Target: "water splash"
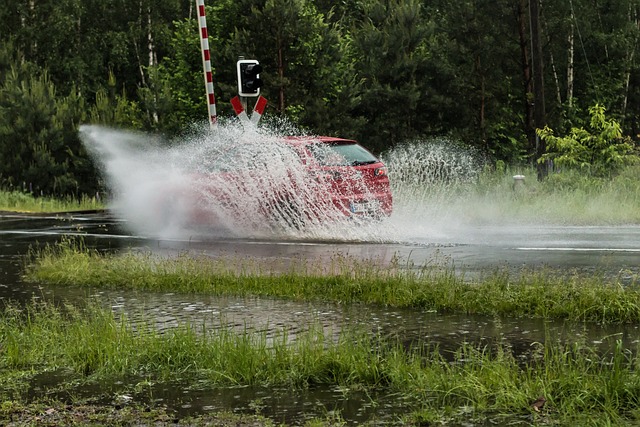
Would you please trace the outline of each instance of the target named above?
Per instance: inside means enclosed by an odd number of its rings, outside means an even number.
[[[388,235],[389,239],[400,241],[442,241],[452,235],[459,235],[461,230],[467,228],[467,220],[462,213],[460,203],[467,203],[484,165],[484,158],[473,149],[446,138],[435,138],[424,140],[418,140],[400,145],[385,153],[382,159],[388,167],[394,197],[393,234]]]
[[[383,155],[382,159],[388,167],[394,200],[394,211],[391,217],[381,221],[351,219],[338,212],[329,198],[317,197],[320,192],[318,178],[306,170],[299,157],[282,139],[282,135],[301,134],[294,126],[282,121],[247,132],[234,122],[221,124],[216,135],[201,130],[180,141],[163,141],[147,134],[124,131],[98,126],[82,126],[80,130],[82,140],[100,165],[112,195],[111,208],[129,224],[133,232],[163,238],[191,239],[203,235],[241,238],[379,242],[400,242],[436,239],[460,224],[452,212],[461,190],[476,180],[482,163],[477,153],[445,139],[416,141],[398,146]],[[272,197],[279,192],[288,194],[286,200]],[[193,217],[206,226],[193,228]],[[233,170],[234,179],[228,179],[228,170]]]
[[[400,145],[386,153],[382,160],[389,166],[394,193],[397,203],[398,211],[405,215],[415,215],[418,209],[422,215],[426,213],[424,208],[437,209],[445,202],[455,197],[457,191],[475,183],[482,166],[481,156],[472,149],[444,138],[438,138],[424,141],[416,141]]]
[[[133,232],[165,238],[185,239],[204,234],[227,237],[260,238],[372,240],[378,238],[373,234],[376,227],[364,219],[346,217],[334,204],[323,189],[325,177],[309,172],[298,154],[282,141],[283,134],[301,134],[291,127],[287,128],[281,123],[277,126],[246,131],[234,123],[221,124],[215,135],[207,131],[196,132],[179,142],[163,141],[145,134],[87,125],[81,127],[80,132],[82,140],[101,167],[112,196],[111,208],[126,220]],[[353,179],[354,185],[359,186],[358,191],[366,192],[362,180]]]

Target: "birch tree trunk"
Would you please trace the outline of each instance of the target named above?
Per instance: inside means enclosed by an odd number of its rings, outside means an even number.
[[[529,5],[532,45],[532,54],[533,76],[534,82],[533,86],[534,90],[534,125],[536,129],[540,129],[544,128],[546,121],[545,101],[544,92],[544,62],[542,45],[541,41],[540,8],[539,0],[531,0]],[[546,145],[544,141],[536,135],[535,158],[539,160],[546,151]],[[543,180],[548,174],[548,169],[546,163],[537,163],[538,180]]]
[[[625,88],[624,93],[622,109],[622,116],[625,118],[628,101],[630,81],[631,74],[633,66],[634,58],[638,40],[635,36],[632,44],[626,54],[626,67],[624,79]],[[638,12],[630,3],[628,13],[628,18],[629,22],[633,22],[633,24],[636,29],[640,29],[640,22],[638,18]]]
[[[157,62],[157,56],[155,50],[154,41],[152,31],[152,27],[151,8],[152,7],[148,6],[147,11],[147,32],[148,62],[148,66],[153,67]]]
[[[146,79],[143,62],[141,58],[140,47],[138,43],[138,37],[134,32],[132,35],[134,47],[136,55],[138,62],[138,68],[140,75],[142,88],[147,86]],[[139,12],[138,10],[139,16],[138,23],[140,27],[142,27],[143,5],[143,0],[140,0],[139,5]]]
[[[152,87],[152,81],[151,76],[144,70],[148,70],[157,63],[157,54],[156,54],[152,29],[151,5],[149,4],[145,9],[144,0],[140,0],[138,13],[139,13],[138,23],[140,30],[139,34],[133,34],[134,46],[136,54],[141,81],[141,87],[148,89],[149,96],[146,111],[148,116],[155,125],[159,122],[158,112],[156,107],[157,103],[157,96]],[[143,47],[138,45],[138,38],[141,34],[145,34],[146,46],[146,63],[142,59],[142,51]]]
[[[549,59],[555,84],[556,100],[559,106],[562,102],[561,89],[559,76],[555,62],[553,53],[551,50],[549,53]],[[551,44],[550,38],[548,38],[549,44]]]
[[[573,23],[575,19],[572,8],[571,13],[571,21],[570,30],[568,36],[568,40],[567,77],[567,91],[566,96],[567,102],[569,107],[572,107],[573,103],[574,81],[574,45],[575,41],[574,34],[574,28],[575,28]]]
[[[156,53],[152,29],[152,24],[151,7],[149,4],[147,7],[147,36],[148,58],[148,66],[150,70],[153,67],[157,64],[157,51]],[[151,112],[153,123],[157,124],[159,120],[157,109],[157,96],[156,91],[152,89],[153,103],[152,111]]]

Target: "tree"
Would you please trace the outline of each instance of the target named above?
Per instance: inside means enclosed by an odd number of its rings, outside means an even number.
[[[432,114],[429,118],[433,131],[452,135],[470,145],[474,145],[497,158],[512,161],[521,161],[532,154],[527,144],[527,125],[532,119],[529,21],[526,1],[500,0],[492,2],[469,0],[453,2],[433,0],[426,8],[429,23],[433,28],[426,51],[429,56],[427,78],[432,79],[425,105]],[[533,126],[529,125],[529,134],[535,137]]]
[[[640,134],[640,0],[497,0],[490,2],[479,0],[339,0],[219,0],[206,2],[214,79],[219,115],[232,114],[228,100],[236,94],[236,62],[239,56],[258,59],[263,66],[263,93],[269,101],[266,117],[284,117],[311,131],[355,138],[379,152],[401,142],[427,136],[447,136],[481,148],[498,159],[520,161],[535,159],[536,124],[533,113],[544,97],[549,127],[562,134],[587,125],[591,118],[578,105],[607,105],[625,134]],[[207,116],[194,0],[17,0],[0,0],[0,56],[1,80],[7,97],[12,93],[6,78],[18,64],[7,53],[22,52],[23,62],[31,64],[15,82],[55,87],[52,97],[41,95],[40,102],[50,102],[49,114],[75,96],[91,108],[92,120],[176,135]],[[4,100],[3,116],[32,121],[31,113],[12,95]],[[543,49],[532,56],[532,22],[539,16],[539,44]],[[542,77],[545,84],[536,92],[533,77]],[[534,58],[546,66],[533,73]],[[530,15],[529,7],[541,6],[538,14]],[[46,73],[46,82],[34,83]]]
[[[124,91],[120,94],[117,93],[115,76],[110,72],[109,85],[108,90],[105,88],[100,88],[96,94],[95,104],[90,108],[90,123],[121,127],[131,129],[138,129],[142,127],[142,113],[137,103],[133,101],[129,101]]]
[[[198,34],[198,26],[195,19],[186,19],[174,22],[173,35],[169,46],[170,50],[166,57],[157,67],[157,73],[154,78],[162,88],[167,90],[159,95],[167,99],[166,108],[160,111],[160,125],[162,129],[175,134],[180,132],[187,125],[197,120],[206,118],[207,108],[203,79],[203,71]]]
[[[405,1],[388,0],[365,2],[363,14],[368,18],[352,31],[354,55],[356,59],[355,69],[362,82],[358,96],[359,103],[354,112],[367,121],[367,125],[362,131],[361,141],[379,150],[385,149],[416,136],[427,122],[420,107],[428,92],[428,77],[425,72],[428,55],[426,43],[428,30],[420,2],[413,0]]]
[[[83,120],[86,109],[83,100],[75,91],[65,97],[58,97],[54,86],[46,73],[36,74],[30,72],[31,67],[29,63],[14,64],[0,85],[0,140],[11,142],[0,145],[0,175],[5,186],[20,188],[24,185],[36,194],[76,195],[93,193],[96,189],[96,182],[91,163],[78,137],[77,126]]]
[[[160,112],[160,129],[176,135],[185,130],[190,124],[207,120],[207,104],[203,76],[202,56],[199,38],[199,25],[194,12],[193,16],[180,20],[175,20],[172,25],[172,34],[167,49],[167,53],[157,67],[156,79],[165,91],[162,95],[170,102],[165,103],[166,109]],[[226,58],[223,44],[233,31],[232,22],[233,0],[220,0],[206,6],[207,23],[210,47],[212,72],[214,76],[214,84],[218,116],[232,112],[228,102],[236,89],[235,60]]]
[[[529,0],[529,7],[531,40],[532,46],[531,59],[533,76],[534,125],[537,129],[546,125],[546,107],[545,96],[544,63],[541,28],[540,0]],[[544,140],[536,139],[534,148],[537,161],[537,173],[539,181],[544,179],[548,174],[546,163],[541,160],[545,150],[545,144]]]
[[[341,88],[337,86],[342,70],[340,62],[341,44],[336,27],[327,23],[323,14],[317,11],[311,0],[242,0],[232,5],[237,15],[232,39],[224,46],[226,67],[235,63],[239,55],[249,59],[258,59],[263,67],[262,80],[266,83],[262,90],[265,96],[270,100],[271,112],[279,115],[288,117],[298,124],[314,125],[332,119],[331,108],[328,104]]]

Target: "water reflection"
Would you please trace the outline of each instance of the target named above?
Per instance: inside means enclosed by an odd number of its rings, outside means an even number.
[[[423,345],[436,346],[444,353],[456,351],[463,343],[478,346],[491,346],[498,344],[509,346],[517,357],[527,357],[537,343],[552,341],[562,343],[579,342],[607,352],[619,339],[626,348],[636,348],[640,341],[639,324],[612,325],[585,324],[580,322],[523,317],[515,318],[480,315],[443,314],[423,309],[405,309],[356,304],[345,305],[322,302],[293,301],[255,297],[235,297],[166,293],[153,293],[125,290],[92,290],[70,287],[37,287],[39,294],[31,293],[38,298],[46,298],[81,303],[91,298],[119,314],[123,314],[132,323],[153,324],[160,331],[187,323],[195,327],[213,331],[220,328],[265,335],[269,339],[285,334],[292,340],[300,333],[320,327],[327,336],[336,336],[354,329],[367,330],[392,342],[398,342],[406,347]],[[22,297],[30,294],[23,289]]]

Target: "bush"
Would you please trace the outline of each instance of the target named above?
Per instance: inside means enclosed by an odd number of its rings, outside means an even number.
[[[620,124],[614,119],[607,120],[605,116],[605,108],[597,103],[589,109],[591,117],[589,130],[574,127],[567,136],[562,137],[554,136],[553,130],[548,127],[536,130],[538,134],[547,144],[547,152],[538,160],[539,164],[551,160],[557,168],[567,167],[572,169],[576,168],[582,171],[586,171],[595,176],[613,176],[624,166],[638,162],[640,159],[631,140],[628,136],[623,136]]]

